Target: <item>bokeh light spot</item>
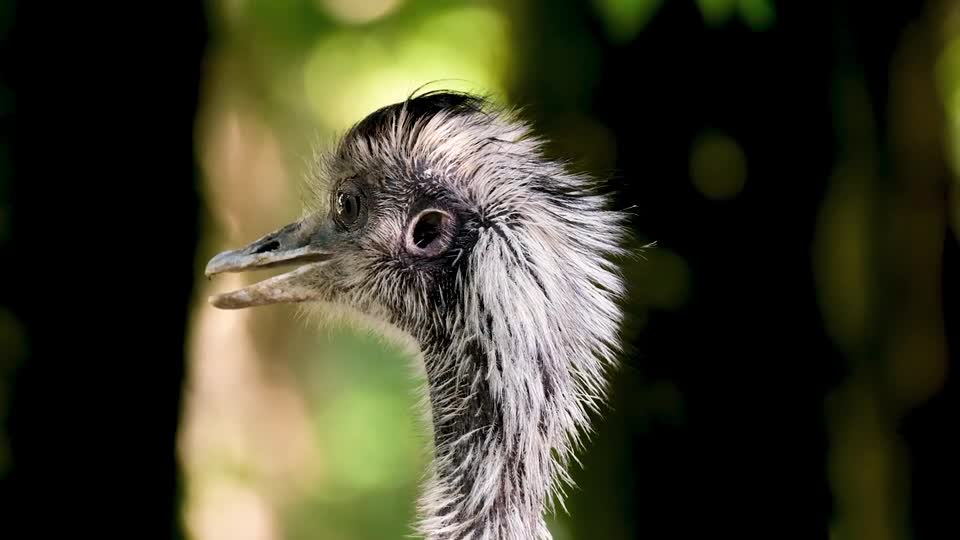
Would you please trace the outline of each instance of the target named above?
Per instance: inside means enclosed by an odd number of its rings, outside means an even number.
[[[560,115],[550,123],[549,130],[552,135],[552,148],[558,157],[572,160],[576,165],[590,171],[604,172],[615,168],[617,153],[617,139],[609,128],[595,119],[585,115],[570,114]]]
[[[643,275],[638,275],[636,281],[628,275],[628,279],[638,284],[637,288],[640,302],[651,307],[669,310],[676,310],[683,306],[689,298],[691,281],[691,274],[687,262],[679,255],[669,250],[661,248],[656,248],[645,251],[642,263],[635,266],[636,272]]]
[[[725,200],[734,198],[743,190],[747,172],[747,166],[745,154],[735,140],[725,134],[713,131],[709,131],[700,135],[694,142],[690,161],[690,175],[695,186],[705,197],[716,200]]]
[[[653,17],[662,3],[662,0],[594,0],[595,9],[599,12],[602,17],[608,34],[612,41],[619,43],[625,43],[633,39]]]
[[[387,16],[400,6],[402,0],[317,0],[321,8],[331,16],[343,22],[353,24],[362,24],[369,23]]]
[[[741,18],[748,27],[755,31],[761,31],[769,29],[774,23],[776,18],[775,9],[771,0],[739,0],[739,7]]]
[[[696,0],[702,16],[706,25],[712,27],[719,27],[728,23],[735,15],[739,16],[746,26],[755,31],[767,30],[775,21],[776,15],[774,6],[771,0]]]
[[[736,0],[695,0],[698,6],[705,23],[709,26],[714,27],[720,26],[728,22],[736,10]]]
[[[867,327],[869,292],[872,288],[868,263],[872,255],[867,248],[870,244],[865,171],[851,167],[837,169],[821,209],[813,250],[813,261],[819,284],[818,291],[823,312],[825,328],[837,342],[851,350],[864,338]]]

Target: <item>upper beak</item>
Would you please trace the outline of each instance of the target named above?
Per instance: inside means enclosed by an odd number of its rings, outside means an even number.
[[[329,259],[332,254],[309,231],[310,227],[301,221],[283,227],[242,248],[223,252],[212,258],[206,266],[205,273],[207,277],[226,272],[238,272],[276,267],[283,265],[304,264],[304,266],[290,272],[276,276],[239,290],[210,297],[210,302],[216,307],[224,309],[236,309],[261,305],[279,303],[301,302],[311,299],[311,289],[304,275],[317,264]]]

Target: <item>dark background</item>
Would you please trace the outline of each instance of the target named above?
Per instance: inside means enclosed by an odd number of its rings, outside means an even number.
[[[679,309],[660,309],[643,302],[647,273],[635,273],[634,323],[625,374],[615,382],[613,410],[640,409],[644,425],[611,419],[599,430],[569,502],[575,538],[683,538],[705,533],[738,538],[827,538],[832,527],[839,538],[959,538],[956,423],[957,308],[958,236],[946,225],[953,177],[947,162],[949,118],[937,90],[936,61],[949,40],[946,2],[779,2],[775,24],[759,33],[742,24],[706,25],[694,2],[666,2],[640,33],[620,44],[606,38],[588,3],[534,2],[515,7],[521,76],[510,92],[549,134],[559,114],[581,104],[612,133],[616,145],[615,180],[622,207],[633,206],[637,234],[684,257],[690,272],[689,298]],[[201,5],[165,3],[73,7],[5,1],[0,9],[0,274],[1,338],[0,432],[7,439],[0,467],[0,537],[39,538],[56,527],[96,537],[181,537],[178,509],[181,482],[175,455],[188,313],[203,206],[198,196],[193,133],[208,25]],[[842,206],[847,197],[863,212],[864,271],[856,275],[866,308],[857,332],[831,331],[830,276],[839,273],[844,245],[818,259],[826,200]],[[737,198],[720,202],[705,198],[690,183],[690,148],[703,128],[713,126],[736,138],[748,162],[749,178]],[[916,391],[897,374],[922,372],[933,364],[933,382]],[[857,189],[833,192],[845,173]]]

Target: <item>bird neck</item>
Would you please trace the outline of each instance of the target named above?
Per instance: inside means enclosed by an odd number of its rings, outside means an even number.
[[[520,376],[511,368],[517,365],[516,359],[506,357],[499,351],[484,345],[482,339],[473,339],[424,353],[435,436],[435,454],[430,477],[420,502],[421,521],[420,530],[428,540],[481,539],[521,539],[549,540],[551,536],[542,516],[559,468],[550,456],[557,427],[545,409],[542,393],[544,385],[537,372]]]

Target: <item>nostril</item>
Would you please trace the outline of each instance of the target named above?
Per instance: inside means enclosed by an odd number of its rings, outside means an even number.
[[[275,250],[281,246],[277,240],[273,240],[259,247],[255,250],[254,254],[259,254]]]

